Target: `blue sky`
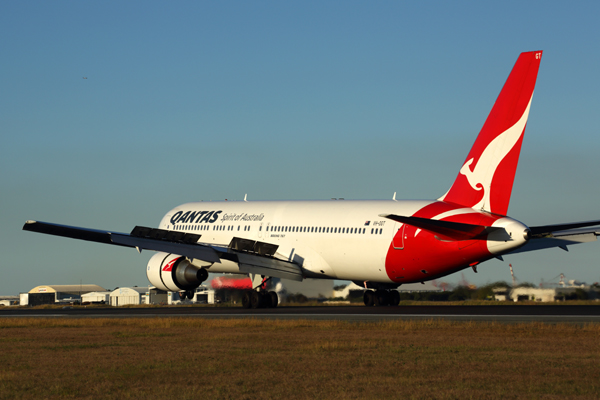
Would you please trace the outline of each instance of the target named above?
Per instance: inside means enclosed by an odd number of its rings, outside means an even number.
[[[0,294],[18,294],[41,284],[95,283],[105,287],[147,285],[144,266],[152,254],[20,231],[25,220],[30,219],[126,232],[136,225],[156,226],[163,214],[175,205],[195,200],[252,199],[380,199],[384,198],[423,199],[440,197],[450,186],[520,51],[545,50],[508,214],[531,226],[600,218],[597,155],[599,149],[600,35],[598,2],[410,2],[303,1],[299,2],[140,2],[31,1],[0,3],[0,124],[2,143],[0,150]],[[569,253],[556,249],[506,257],[506,262],[490,261],[480,266],[478,274],[465,270],[465,278],[477,284],[510,279],[508,263],[512,263],[518,280],[538,283],[564,272],[568,279],[600,282],[600,243],[573,246]],[[445,280],[458,283],[461,274],[454,274]]]

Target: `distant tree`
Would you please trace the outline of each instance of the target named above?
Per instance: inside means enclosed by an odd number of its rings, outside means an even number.
[[[456,287],[451,293],[448,299],[450,301],[461,301],[471,299],[475,291],[466,286],[461,285],[461,286]]]
[[[500,288],[507,288],[511,287],[504,281],[500,281],[494,283],[488,284],[482,287],[478,288],[472,296],[473,299],[480,300],[493,299],[494,293],[493,289]]]
[[[565,294],[565,299],[568,300],[587,300],[589,297],[587,292],[580,288],[578,288],[573,292],[566,295]]]

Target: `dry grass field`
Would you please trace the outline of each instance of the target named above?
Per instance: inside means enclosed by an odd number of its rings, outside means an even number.
[[[221,320],[189,318],[81,319],[24,319],[11,318],[0,320],[0,399],[154,399],[158,398],[183,399],[213,398],[224,399],[284,398],[297,399],[376,399],[383,398],[416,399],[600,399],[600,325],[467,323],[437,320],[427,321],[397,321],[377,323],[357,323],[330,321]]]

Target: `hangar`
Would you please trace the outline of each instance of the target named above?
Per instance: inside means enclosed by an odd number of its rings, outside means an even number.
[[[92,292],[105,291],[107,290],[95,284],[81,284],[77,285],[43,285],[35,287],[27,293],[20,293],[20,305],[28,305],[33,306],[45,304],[61,303],[80,302],[82,295]]]
[[[148,291],[148,287],[125,287],[116,289],[110,293],[110,305],[113,306],[136,305],[143,304],[145,296]]]
[[[93,292],[87,293],[81,296],[81,299],[82,303],[108,304],[109,302],[110,295],[111,291],[104,291],[100,292]]]
[[[0,306],[10,306],[19,305],[19,296],[0,296]]]

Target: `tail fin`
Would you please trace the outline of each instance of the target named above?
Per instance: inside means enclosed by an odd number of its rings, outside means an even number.
[[[543,51],[521,53],[514,66],[460,171],[452,187],[440,200],[454,203],[499,214],[506,215],[508,207],[522,142],[538,71]]]

